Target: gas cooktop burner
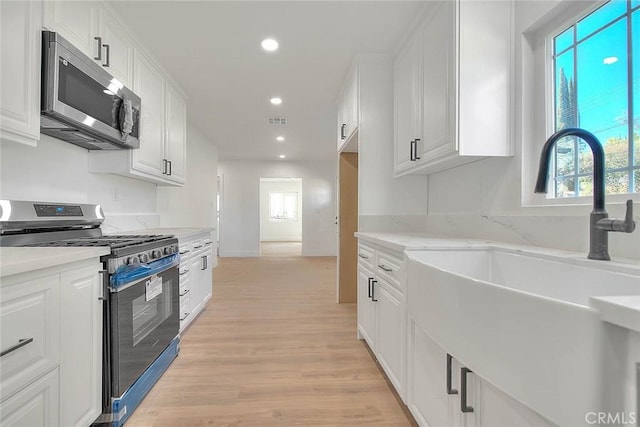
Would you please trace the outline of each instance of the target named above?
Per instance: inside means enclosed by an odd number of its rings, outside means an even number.
[[[109,236],[87,237],[52,241],[29,244],[24,246],[67,247],[85,247],[108,246],[112,249],[124,248],[140,244],[159,241],[168,239],[172,237],[168,235],[107,235]]]

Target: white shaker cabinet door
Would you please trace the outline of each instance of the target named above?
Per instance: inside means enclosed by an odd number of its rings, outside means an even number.
[[[61,273],[61,331],[60,388],[60,421],[62,426],[85,426],[91,424],[101,412],[102,382],[102,355],[103,303],[100,299],[102,286],[98,272],[100,265]]]
[[[56,368],[6,400],[0,403],[0,424],[4,427],[55,427],[59,425],[59,405],[58,382],[58,368]]]
[[[167,113],[167,126],[166,157],[169,162],[167,174],[170,179],[176,182],[183,183],[186,181],[186,104],[180,95],[171,85],[167,85],[166,97]]]
[[[41,3],[34,1],[1,1],[0,6],[0,76],[0,138],[35,146],[40,136],[40,83],[41,39]]]
[[[373,278],[373,274],[361,268],[358,269],[357,290],[357,308],[358,330],[360,334],[368,344],[372,351],[376,352],[375,333],[375,312],[373,303],[370,296],[370,283]]]
[[[378,280],[375,284],[374,295],[377,313],[376,341],[377,349],[377,357],[388,377],[400,395],[404,400],[404,379],[405,357],[404,340],[405,334],[405,322],[404,309],[401,295],[387,284]]]
[[[95,60],[99,57],[102,48],[97,29],[98,10],[100,6],[98,2],[90,1],[84,1],[48,0],[44,2],[44,26],[50,30],[58,33],[76,47],[89,57]]]
[[[104,8],[100,12],[99,26],[102,39],[103,59],[97,63],[103,66],[105,70],[127,87],[131,87],[133,67],[133,40],[129,36],[126,31],[119,23],[117,18]]]
[[[164,149],[165,133],[164,129],[165,117],[165,81],[161,72],[150,60],[139,51],[134,51],[134,73],[133,90],[141,99],[140,136],[140,148],[132,151],[132,169],[158,176],[164,176],[166,168]]]

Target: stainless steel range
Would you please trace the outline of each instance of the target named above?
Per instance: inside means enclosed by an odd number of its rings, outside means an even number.
[[[102,257],[104,282],[103,387],[103,413],[98,422],[121,426],[177,354],[179,347],[179,275],[178,271],[179,257],[178,241],[174,236],[156,235],[103,235],[100,226],[105,219],[100,205],[0,200],[0,246],[45,246],[54,247],[109,246],[112,252]]]

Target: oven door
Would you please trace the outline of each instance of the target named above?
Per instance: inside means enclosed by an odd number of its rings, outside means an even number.
[[[111,397],[120,397],[141,375],[166,348],[179,333],[179,258],[175,255],[173,260],[159,260],[166,262],[158,267],[158,262],[142,265],[139,268],[152,274],[115,287],[111,286],[110,301],[110,320],[109,329],[111,360]]]

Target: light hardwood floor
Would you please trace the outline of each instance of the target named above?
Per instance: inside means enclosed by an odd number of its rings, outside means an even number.
[[[335,304],[336,259],[332,257],[266,256],[258,258],[221,258],[214,272],[214,295],[204,311],[182,337],[180,354],[126,424],[128,426],[293,426],[297,425],[330,426],[369,425],[408,426],[413,425],[368,351],[366,345],[356,339],[356,315],[355,304]]]

